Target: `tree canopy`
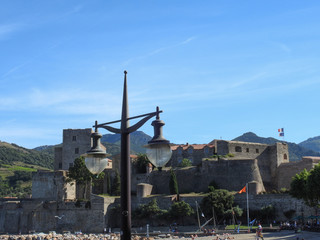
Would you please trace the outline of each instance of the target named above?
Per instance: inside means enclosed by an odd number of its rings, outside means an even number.
[[[313,207],[319,206],[320,202],[320,164],[317,164],[314,168],[309,171],[305,169],[301,172],[293,177],[291,184],[290,193],[293,197],[295,197],[299,199],[303,199],[308,206]]]
[[[231,209],[231,211],[233,211],[234,197],[230,192],[224,189],[216,189],[218,190],[213,189],[215,190],[209,192],[206,197],[203,198],[200,205],[205,215],[212,215],[212,208],[213,210],[213,207],[215,212],[218,217],[222,217],[226,215],[229,215]],[[237,213],[242,214],[242,212],[237,209]]]
[[[85,184],[91,181],[93,175],[88,169],[85,164],[85,160],[83,156],[79,156],[81,157],[75,159],[72,167],[70,167],[67,176],[67,182],[75,181],[79,184]]]

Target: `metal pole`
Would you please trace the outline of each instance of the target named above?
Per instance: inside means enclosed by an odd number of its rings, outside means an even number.
[[[128,121],[129,113],[128,109],[127,88],[127,83],[126,76],[127,72],[125,71],[124,87],[123,94],[122,112],[121,125],[121,165],[120,163],[121,171],[121,240],[131,240],[131,174],[130,153],[130,139],[128,130],[129,126],[129,119]]]
[[[249,227],[249,223],[250,225],[249,220],[250,222],[249,217],[249,206],[248,191],[249,191],[248,187],[248,183],[246,183],[246,188],[247,202],[247,214],[248,228],[248,232],[250,228]]]

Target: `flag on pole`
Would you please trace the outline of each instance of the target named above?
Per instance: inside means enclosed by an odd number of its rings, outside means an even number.
[[[284,128],[280,128],[278,129],[279,135],[280,137],[284,137]]]
[[[245,193],[246,191],[246,186],[245,186],[237,193],[242,194],[240,193]]]

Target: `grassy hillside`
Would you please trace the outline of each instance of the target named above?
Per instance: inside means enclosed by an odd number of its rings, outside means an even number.
[[[0,197],[8,197],[6,196],[15,197],[28,197],[31,195],[32,177],[32,173],[38,170],[48,170],[50,169],[34,165],[25,163],[23,162],[15,161],[10,164],[2,164],[0,168]]]
[[[32,178],[32,172],[39,170],[48,170],[53,169],[53,155],[48,152],[43,152],[35,150],[27,149],[14,144],[10,144],[5,142],[0,142],[0,197],[4,197],[8,196],[15,197],[26,197],[30,196],[31,192]]]
[[[3,164],[7,164],[12,165],[13,162],[22,162],[28,164],[35,165],[43,167],[50,169],[53,169],[53,164],[54,158],[53,154],[50,154],[46,152],[43,152],[35,150],[27,149],[14,144],[10,144],[5,142],[0,142],[0,168]]]

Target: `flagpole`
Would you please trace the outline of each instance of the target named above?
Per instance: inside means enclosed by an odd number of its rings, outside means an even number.
[[[198,219],[199,231],[201,231],[200,220],[199,216],[198,205],[197,201],[195,201],[196,203],[197,217]]]
[[[248,232],[250,228],[249,227],[249,223],[250,225],[249,220],[249,205],[248,192],[249,188],[248,190],[248,183],[246,183],[246,188],[247,202],[247,216],[248,228]]]

